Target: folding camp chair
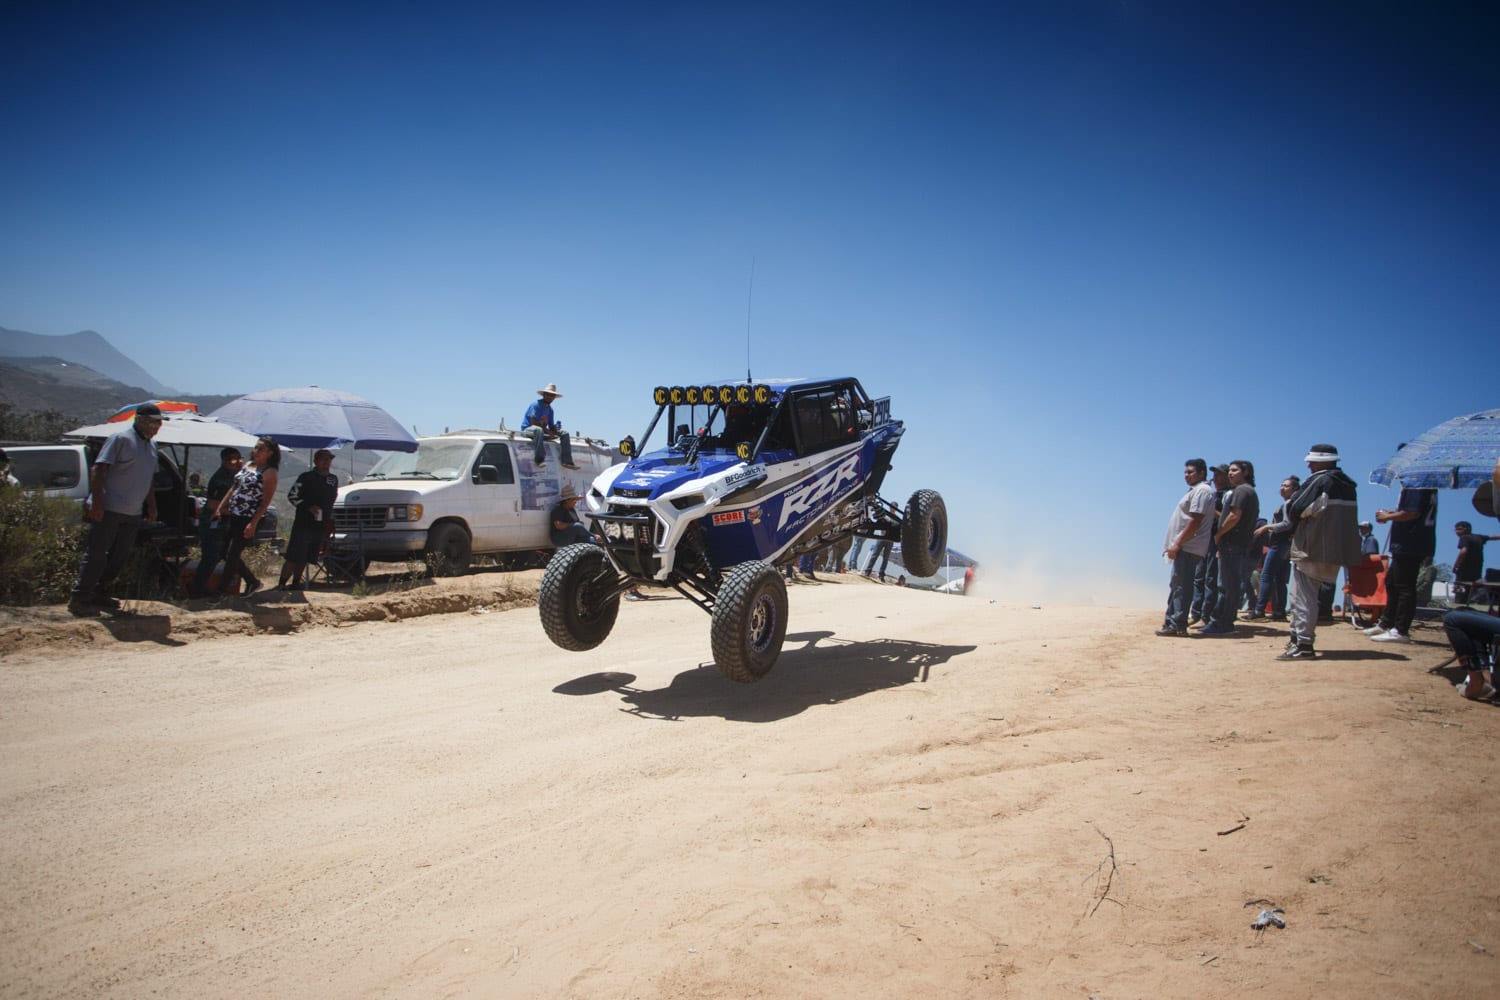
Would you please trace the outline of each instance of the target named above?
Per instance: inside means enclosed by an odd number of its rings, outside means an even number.
[[[1364,557],[1364,561],[1346,568],[1345,605],[1351,620],[1356,626],[1365,627],[1374,623],[1384,611],[1387,601],[1385,582],[1389,556],[1373,554]]]

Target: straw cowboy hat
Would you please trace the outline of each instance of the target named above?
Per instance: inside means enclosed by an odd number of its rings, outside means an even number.
[[[558,391],[555,383],[548,383],[544,388],[537,390],[538,395],[549,395],[560,398],[564,395]]]
[[[576,491],[571,481],[565,480],[561,488],[560,500],[563,501],[579,499],[579,495]]]

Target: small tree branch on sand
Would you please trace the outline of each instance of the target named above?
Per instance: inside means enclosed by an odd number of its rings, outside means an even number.
[[[1109,896],[1115,874],[1119,872],[1113,840],[1095,826],[1094,828],[1108,846],[1108,854],[1085,881],[1089,878],[1100,879],[1102,872],[1103,886],[1092,908],[1088,913],[1091,918],[1106,899],[1124,908],[1124,904]]]

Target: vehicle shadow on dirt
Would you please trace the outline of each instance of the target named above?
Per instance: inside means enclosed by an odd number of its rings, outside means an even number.
[[[791,633],[775,668],[760,682],[744,686],[725,679],[711,662],[677,675],[666,688],[646,691],[626,683],[610,685],[628,706],[621,710],[647,718],[668,721],[692,717],[722,717],[728,721],[762,723],[793,717],[815,705],[835,704],[875,691],[927,681],[931,669],[978,648],[974,645],[944,645],[888,638],[861,642],[841,641],[830,631]],[[627,674],[600,677],[634,678]]]

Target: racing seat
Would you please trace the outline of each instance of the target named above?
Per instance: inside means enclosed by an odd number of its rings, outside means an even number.
[[[1346,567],[1345,606],[1351,620],[1356,626],[1365,627],[1371,625],[1382,615],[1387,603],[1385,584],[1389,556],[1374,554],[1365,556],[1363,562]]]

